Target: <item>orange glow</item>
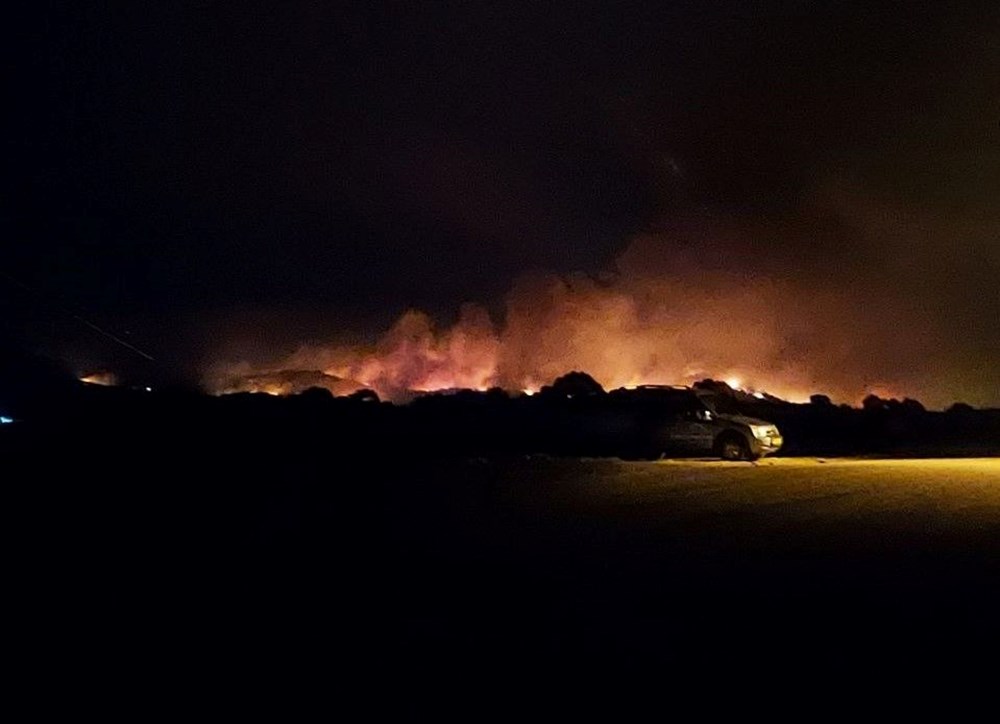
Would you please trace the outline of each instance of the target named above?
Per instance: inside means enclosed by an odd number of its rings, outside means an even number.
[[[915,372],[906,380],[897,379],[900,339],[884,333],[885,322],[833,289],[797,286],[794,281],[736,275],[713,268],[705,269],[660,239],[643,237],[636,239],[607,279],[537,275],[520,278],[509,293],[503,319],[494,319],[482,306],[465,305],[453,325],[440,325],[422,310],[407,310],[372,345],[311,345],[265,364],[221,362],[206,373],[205,386],[216,393],[251,390],[288,394],[319,385],[338,395],[369,388],[386,400],[408,400],[415,391],[501,388],[530,395],[572,370],[587,372],[607,390],[644,385],[688,385],[710,378],[752,395],[757,390],[792,402],[807,402],[812,393],[823,393],[835,400],[858,402],[873,389],[864,380],[885,380],[878,390],[907,389],[921,381]],[[891,354],[873,348],[891,339]],[[911,351],[907,359],[922,359]]]
[[[384,399],[406,400],[413,394],[458,389],[485,391],[496,386],[530,396],[568,371],[580,370],[592,375],[606,390],[669,384],[690,385],[705,378],[724,379],[732,389],[756,389],[764,383],[773,395],[792,401],[808,401],[810,387],[795,381],[802,376],[797,370],[760,371],[745,379],[705,362],[689,363],[683,359],[683,348],[706,358],[720,342],[684,329],[665,332],[658,326],[643,327],[629,317],[628,305],[612,299],[610,309],[602,308],[603,316],[576,318],[578,304],[554,311],[548,319],[522,318],[515,307],[504,330],[497,330],[484,310],[468,305],[455,326],[439,330],[424,312],[408,311],[373,347],[306,347],[266,369],[243,364],[221,366],[207,385],[217,393],[249,391],[276,395],[293,394],[313,386],[325,387],[337,396],[368,388]],[[719,348],[733,362],[739,354],[761,357],[753,338]],[[528,327],[529,323],[539,323],[537,333]],[[601,308],[604,299],[591,300]]]
[[[117,375],[109,372],[95,372],[80,377],[79,380],[84,383],[87,384],[103,386],[116,386],[118,383]]]

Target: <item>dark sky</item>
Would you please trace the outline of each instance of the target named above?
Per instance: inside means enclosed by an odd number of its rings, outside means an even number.
[[[4,105],[13,125],[4,138],[9,187],[4,194],[2,270],[159,354],[197,342],[242,313],[293,334],[381,325],[409,306],[449,315],[465,300],[498,306],[513,279],[526,269],[594,273],[611,267],[634,235],[694,214],[814,226],[817,193],[846,186],[899,208],[988,229],[978,265],[995,271],[1000,112],[1000,13],[992,3],[691,2],[605,3],[295,3],[243,1],[235,3],[38,3],[33,15],[11,18],[8,73],[15,84]],[[790,234],[777,241],[805,265],[836,262],[838,251],[815,251],[809,234]],[[998,309],[992,275],[957,282],[984,314]],[[945,247],[953,241],[943,233],[925,243]]]

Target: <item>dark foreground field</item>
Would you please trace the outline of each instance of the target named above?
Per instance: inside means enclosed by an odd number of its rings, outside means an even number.
[[[776,664],[781,671],[801,665],[855,669],[905,662],[931,667],[968,657],[993,656],[997,630],[1000,528],[1000,459],[851,461],[782,458],[757,465],[694,461],[647,463],[583,460],[472,461],[418,473],[437,494],[426,499],[419,485],[402,498],[390,518],[399,522],[389,570],[386,621],[399,616],[411,658],[445,645],[467,659],[541,660],[554,667],[587,660],[620,666],[657,664],[734,673]]]
[[[26,640],[22,671],[97,676],[117,686],[183,681],[208,685],[239,670],[300,667],[348,686],[353,682],[451,681],[458,674],[492,682],[496,676],[557,676],[569,671],[683,670],[690,675],[883,671],[949,668],[995,658],[1000,605],[1000,459],[904,460],[767,459],[758,464],[697,461],[630,462],[540,457],[442,458],[383,447],[378,455],[321,438],[275,443],[265,434],[232,440],[202,430],[165,441],[133,430],[126,445],[109,432],[11,434],[3,438],[5,510],[14,542],[11,584],[16,638]]]

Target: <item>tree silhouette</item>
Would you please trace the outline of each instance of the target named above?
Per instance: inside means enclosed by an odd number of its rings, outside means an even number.
[[[589,397],[605,394],[602,386],[588,374],[578,371],[573,371],[556,379],[551,386],[544,386],[540,393],[548,397],[568,398]]]

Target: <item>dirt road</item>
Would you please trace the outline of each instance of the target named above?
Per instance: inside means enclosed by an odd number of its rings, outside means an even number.
[[[510,640],[529,645],[548,640],[555,659],[587,648],[621,651],[639,659],[759,662],[761,657],[852,661],[874,655],[900,660],[934,651],[962,652],[997,635],[996,611],[1000,601],[1000,459],[912,460],[769,459],[756,464],[701,461],[622,462],[615,460],[542,460],[470,461],[425,472],[396,520],[413,523],[398,542],[396,578],[409,593],[407,615],[436,622],[433,631],[472,632],[506,652]]]

